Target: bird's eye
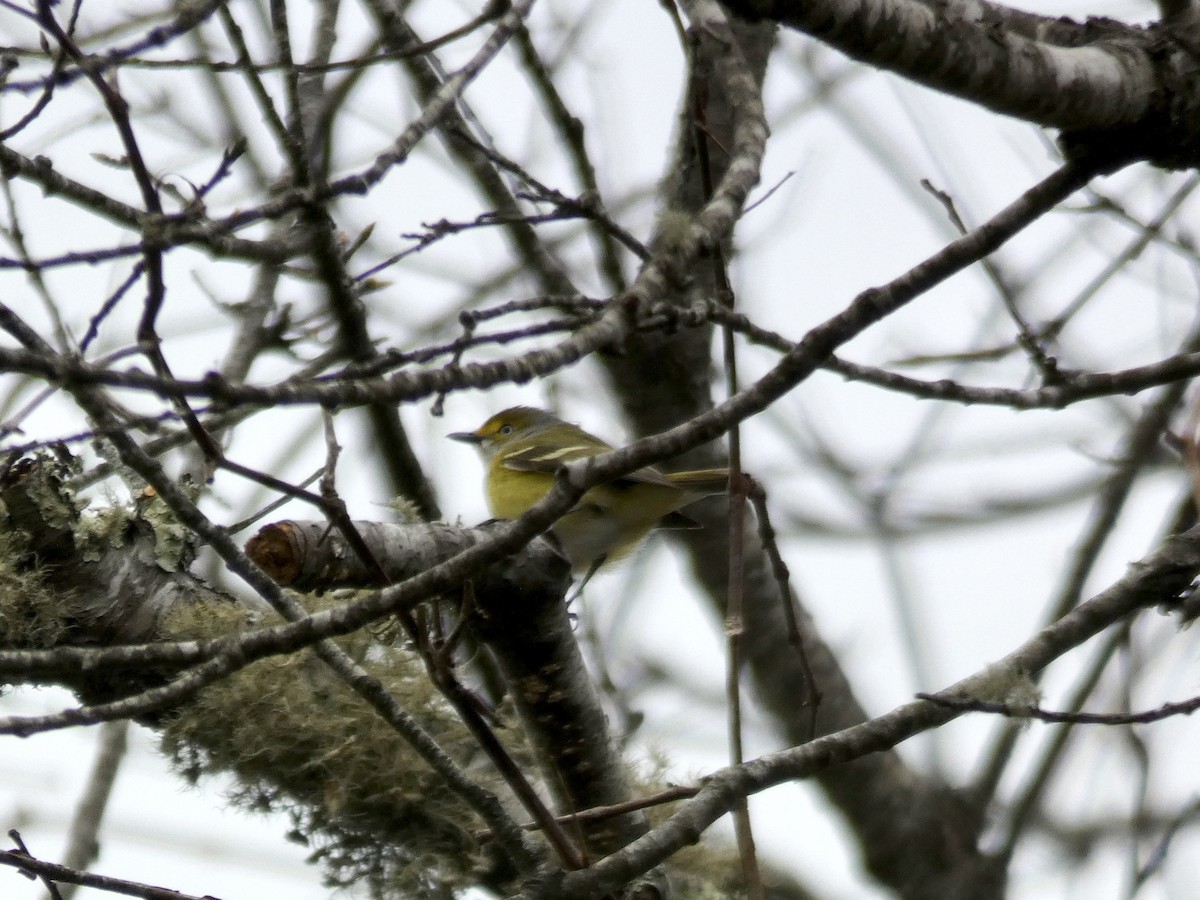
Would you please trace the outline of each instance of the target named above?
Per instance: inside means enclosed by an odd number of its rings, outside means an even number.
[[[510,424],[505,424],[499,428],[499,434],[506,436],[512,434],[514,430],[513,426]]]

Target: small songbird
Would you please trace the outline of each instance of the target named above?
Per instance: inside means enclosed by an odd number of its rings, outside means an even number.
[[[702,498],[726,491],[729,471],[723,468],[664,473],[650,466],[589,489],[574,508],[556,522],[552,529],[575,573],[585,572],[580,588],[604,562],[616,560],[632,552],[653,527],[699,527],[677,511]],[[475,445],[485,462],[485,486],[490,512],[498,519],[518,518],[546,495],[553,485],[556,470],[566,463],[612,451],[612,445],[541,409],[518,405],[493,415],[475,431],[450,434],[450,438]]]

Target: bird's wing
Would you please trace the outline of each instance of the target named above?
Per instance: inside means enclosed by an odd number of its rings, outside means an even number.
[[[505,455],[502,460],[502,466],[516,471],[553,473],[565,464],[610,451],[612,447],[598,441],[594,443],[575,443],[561,448],[529,447]],[[647,467],[613,480],[611,484],[618,486],[631,486],[637,484],[651,484],[670,487],[676,486],[659,471],[651,467]]]
[[[502,465],[506,468],[517,471],[553,473],[564,464],[605,452],[611,448],[606,445],[577,442],[565,446],[554,448],[542,446],[531,446],[506,453],[502,456]]]

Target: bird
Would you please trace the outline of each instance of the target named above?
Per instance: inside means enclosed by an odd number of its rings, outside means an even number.
[[[696,501],[728,490],[728,469],[716,468],[665,473],[654,467],[645,467],[589,489],[569,512],[560,518],[551,529],[575,574],[584,573],[576,595],[601,565],[621,559],[633,552],[650,531],[656,527],[695,528],[700,525],[678,511]],[[614,450],[609,443],[543,409],[516,405],[493,415],[474,431],[448,434],[449,438],[475,446],[485,464],[485,493],[492,517],[512,520],[523,514],[551,490],[557,469],[568,463]]]

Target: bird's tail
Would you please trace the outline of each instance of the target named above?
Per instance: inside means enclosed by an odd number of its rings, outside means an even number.
[[[666,473],[666,478],[678,487],[682,488],[691,493],[703,496],[725,493],[728,489],[729,473],[728,468],[710,468],[670,473]]]

